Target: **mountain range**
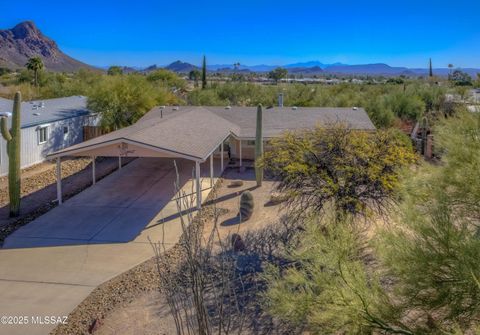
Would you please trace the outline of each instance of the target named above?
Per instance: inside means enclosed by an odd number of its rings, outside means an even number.
[[[99,69],[74,59],[60,50],[56,42],[43,34],[32,21],[26,21],[16,25],[13,29],[0,30],[0,66],[12,69],[23,68],[30,57],[37,56],[41,57],[47,70],[55,71],[70,72],[76,71],[82,68],[93,69]],[[306,75],[318,75],[325,74],[348,75],[397,76],[401,75],[412,76],[423,76],[428,75],[428,68],[420,68],[394,67],[381,63],[352,65],[340,63],[326,64],[319,61],[310,61],[281,65],[274,65],[262,64],[258,65],[230,64],[218,64],[208,65],[207,69],[212,72],[229,73],[237,72],[242,73],[261,73],[268,72],[280,66],[286,68],[291,74]],[[199,70],[198,66],[179,60],[165,66],[152,65],[148,67],[123,67],[124,72],[150,72],[160,68],[164,68],[179,73],[186,74],[195,69]],[[436,68],[432,70],[435,75],[446,76],[452,71],[448,68]],[[473,76],[480,73],[480,69],[472,68],[463,68],[462,70]]]
[[[278,67],[286,68],[290,74],[315,75],[327,74],[344,75],[359,75],[382,76],[398,76],[402,75],[409,76],[426,76],[430,73],[428,68],[418,68],[394,67],[383,63],[361,64],[350,65],[341,63],[325,64],[318,61],[312,61],[308,62],[282,65],[268,65],[264,64],[251,66],[245,65],[236,66],[225,64],[207,65],[207,70],[223,73],[237,72],[244,73],[252,72],[263,73],[271,71]],[[177,61],[164,67],[170,70],[179,73],[186,73],[193,69],[199,69],[194,65],[180,61]],[[445,68],[433,68],[434,75],[441,76],[447,76],[453,69]],[[463,71],[474,77],[480,72],[480,68],[457,68]],[[176,65],[181,63],[181,67]],[[183,71],[183,69],[188,69],[188,71]]]
[[[11,29],[4,30],[0,30],[0,67],[15,69],[24,67],[29,58],[36,56],[41,57],[46,68],[53,71],[63,71],[67,72],[76,71],[81,68],[86,68],[93,69],[93,67],[77,60],[67,55],[60,50],[55,41],[45,36],[36,26],[32,21],[25,21],[17,25]]]

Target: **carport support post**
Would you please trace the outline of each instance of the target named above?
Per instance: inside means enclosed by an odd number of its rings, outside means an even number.
[[[197,160],[196,162],[195,169],[195,175],[196,179],[195,186],[196,184],[197,202],[197,209],[200,210],[201,208],[202,199],[200,179],[200,164]]]
[[[61,175],[61,158],[59,157],[57,157],[56,162],[56,169],[57,187],[57,195],[58,205],[61,205],[62,203],[62,194]]]
[[[122,167],[122,161],[121,156],[118,156],[118,157],[119,171]]]
[[[224,144],[222,141],[220,150],[221,152],[221,172],[223,172],[224,166]]]
[[[214,180],[213,181],[214,174],[213,157],[213,152],[210,156],[210,187],[213,188]]]
[[[239,165],[241,168],[242,164],[242,140],[239,140]]]
[[[96,167],[95,162],[96,164],[95,160],[96,162],[96,156],[92,156],[92,185],[95,185],[96,183]]]

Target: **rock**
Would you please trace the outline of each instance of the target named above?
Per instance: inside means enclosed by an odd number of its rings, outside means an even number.
[[[233,234],[231,238],[231,242],[234,253],[235,252],[245,251],[245,245],[240,235],[238,234]]]
[[[230,184],[231,187],[238,187],[243,186],[244,182],[241,180],[233,180]]]
[[[278,192],[272,192],[270,196],[270,203],[276,205],[274,204],[278,204],[284,202],[288,199],[288,196],[286,194]]]
[[[89,327],[88,332],[90,333],[88,334],[93,334],[95,332],[100,328],[101,324],[101,320],[98,318],[96,318]]]

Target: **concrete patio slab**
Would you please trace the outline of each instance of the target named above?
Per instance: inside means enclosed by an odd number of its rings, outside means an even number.
[[[76,244],[90,244],[120,242],[128,242],[134,240],[149,223],[172,199],[176,175],[173,159],[153,159],[143,158],[136,160],[117,172],[106,178],[59,206],[15,232],[5,240],[4,248],[22,248],[69,245]],[[190,179],[190,169],[194,166],[191,161],[177,160],[176,164],[180,171],[179,178],[188,193],[192,187]],[[209,181],[203,180],[203,187],[208,189]],[[176,212],[176,205],[172,213],[164,214],[167,218]]]

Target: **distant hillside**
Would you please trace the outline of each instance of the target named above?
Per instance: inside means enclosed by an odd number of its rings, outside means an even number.
[[[345,74],[368,75],[394,75],[409,74],[408,68],[404,67],[392,67],[386,64],[380,63],[375,64],[353,65],[335,65],[327,67],[325,70],[327,73],[340,74]]]
[[[62,52],[58,47],[56,42],[42,34],[40,30],[36,27],[34,23],[30,21],[26,21],[19,24],[13,28],[8,30],[0,30],[0,67],[6,67],[11,69],[15,69],[24,67],[29,58],[36,56],[41,57],[47,70],[54,71],[71,72],[79,70],[81,68],[94,69],[93,67],[74,59]]]
[[[177,60],[164,68],[174,72],[181,73],[188,73],[193,70],[198,69],[200,69],[198,67],[189,63],[184,62]]]
[[[311,75],[324,73],[324,70],[319,66],[314,66],[312,67],[291,67],[286,69],[288,69],[288,73],[295,74],[309,74]]]

